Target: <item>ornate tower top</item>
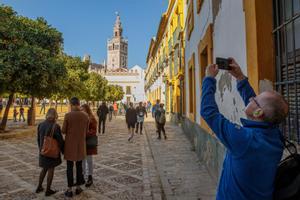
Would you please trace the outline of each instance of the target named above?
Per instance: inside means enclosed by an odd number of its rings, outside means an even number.
[[[116,14],[117,15],[113,31],[114,31],[114,37],[122,37],[122,26],[119,14],[117,11]]]

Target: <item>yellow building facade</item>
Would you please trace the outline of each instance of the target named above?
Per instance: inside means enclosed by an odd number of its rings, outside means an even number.
[[[166,111],[176,116],[180,116],[184,111],[184,95],[185,97],[184,88],[184,30],[184,0],[170,0],[167,10],[162,16],[157,32],[156,37],[151,39],[147,59],[147,66],[145,78],[145,90],[148,100],[154,103],[156,99],[160,99],[165,105]]]

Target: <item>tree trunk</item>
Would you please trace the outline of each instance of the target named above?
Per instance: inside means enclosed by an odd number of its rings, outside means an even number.
[[[32,111],[31,116],[31,118],[28,124],[28,125],[32,126],[35,125],[36,113],[36,104],[35,99],[32,95],[31,107]]]
[[[6,106],[5,110],[0,126],[0,131],[4,131],[5,130],[8,118],[9,110],[11,105],[13,101],[13,99],[14,93],[13,93],[9,95],[9,99]]]
[[[55,109],[57,112],[58,101],[56,98],[55,103]]]

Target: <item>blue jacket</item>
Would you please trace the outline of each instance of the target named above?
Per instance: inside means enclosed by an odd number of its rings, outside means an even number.
[[[243,126],[230,122],[219,111],[215,99],[216,83],[216,79],[211,77],[206,77],[203,81],[202,92],[201,111],[201,115],[205,120],[221,142],[225,146],[227,150],[219,183],[216,200],[272,200],[273,186],[276,170],[282,156],[283,150],[283,145],[280,136],[281,133],[277,125],[264,122],[258,122],[244,119],[240,119]],[[256,96],[247,79],[237,82],[237,88],[246,106],[250,97]]]

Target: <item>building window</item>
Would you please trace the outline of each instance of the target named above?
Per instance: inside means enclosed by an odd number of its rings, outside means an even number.
[[[282,131],[291,139],[297,141],[300,145],[300,36],[300,0],[288,0],[284,1],[280,0],[273,0],[274,10],[274,34],[276,49],[276,80],[275,84],[276,88],[285,98],[289,104],[289,114],[282,126]]]
[[[189,41],[194,27],[194,14],[193,5],[193,1],[190,1],[187,14],[187,29],[188,39]]]
[[[201,8],[204,0],[197,0],[197,13],[200,13]]]
[[[126,94],[129,95],[131,94],[131,87],[130,86],[126,86]]]
[[[195,89],[195,55],[194,52],[191,58],[188,63],[188,67],[189,69],[188,74],[189,80],[189,115],[190,119],[194,121],[195,119],[195,110],[196,105],[194,104],[196,103],[195,96],[196,98]]]
[[[212,39],[213,26],[211,23],[207,28],[206,32],[203,38],[202,37],[198,45],[198,56],[199,70],[199,74],[200,80],[199,78],[200,84],[200,88],[201,88],[203,77],[204,79],[205,74],[205,70],[206,66],[213,63],[213,37]]]

